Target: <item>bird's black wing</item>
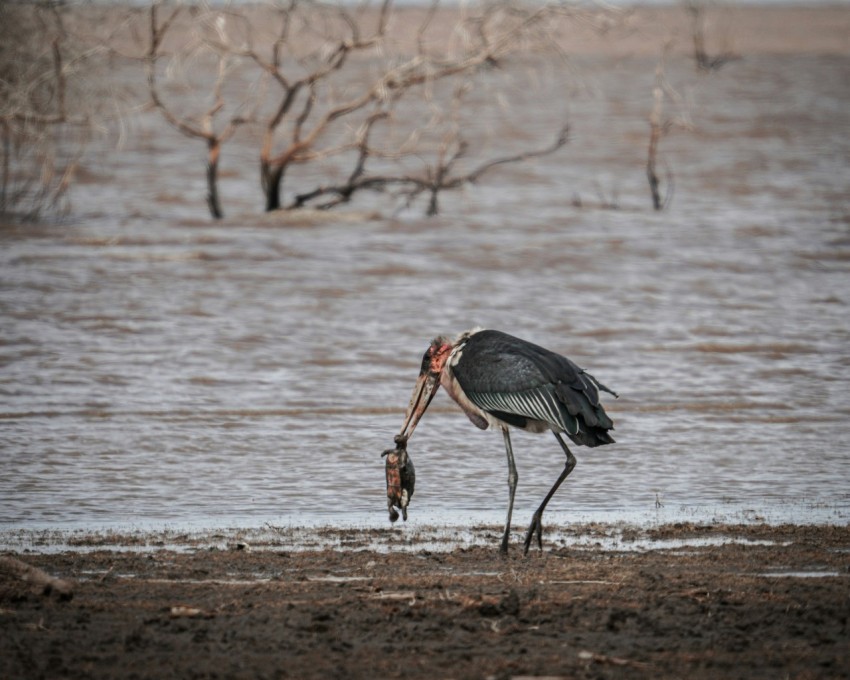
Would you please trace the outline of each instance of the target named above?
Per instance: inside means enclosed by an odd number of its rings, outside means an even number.
[[[471,335],[461,349],[460,357],[452,370],[465,394],[475,405],[512,425],[524,427],[529,419],[545,422],[555,430],[566,432],[575,442],[593,446],[614,441],[606,432],[614,426],[599,402],[599,390],[610,391],[570,360],[544,348],[498,331],[484,330]]]

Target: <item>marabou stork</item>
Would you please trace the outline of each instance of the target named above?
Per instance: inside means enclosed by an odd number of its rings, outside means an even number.
[[[509,496],[507,516],[500,552],[507,553],[513,506],[518,477],[509,432],[510,426],[537,433],[551,430],[566,455],[565,467],[534,514],[524,541],[525,555],[536,531],[538,547],[542,549],[542,514],[550,499],[575,466],[576,460],[560,434],[565,433],[574,443],[594,447],[615,442],[609,433],[614,424],[599,402],[599,391],[617,395],[567,358],[539,346],[496,330],[473,329],[460,334],[454,341],[441,336],[433,340],[423,357],[420,373],[407,409],[403,426],[395,442],[403,449],[441,384],[476,426],[485,430],[491,425],[502,429],[507,456]]]

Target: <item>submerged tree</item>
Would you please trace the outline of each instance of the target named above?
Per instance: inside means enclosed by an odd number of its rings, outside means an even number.
[[[668,44],[657,64],[653,89],[653,106],[649,114],[650,134],[647,157],[646,173],[649,184],[654,210],[661,210],[668,205],[672,195],[672,174],[668,169],[668,179],[666,196],[662,199],[660,187],[661,183],[657,171],[658,153],[661,139],[676,127],[684,129],[693,129],[688,111],[684,101],[680,94],[674,89],[665,76],[665,63]],[[671,117],[665,110],[665,102],[669,98],[679,108],[679,116]]]
[[[348,201],[357,190],[382,190],[395,185],[411,198],[423,192],[429,193],[429,215],[437,212],[437,193],[480,177],[487,168],[542,153],[524,153],[487,163],[460,176],[450,176],[457,160],[467,153],[470,143],[456,134],[431,135],[432,145],[425,141],[453,99],[440,97],[439,81],[450,81],[454,92],[462,91],[471,79],[519,47],[552,14],[549,6],[527,11],[517,5],[485,4],[477,11],[458,14],[451,35],[463,36],[462,40],[446,41],[442,35],[431,37],[430,30],[438,9],[436,2],[420,16],[397,18],[411,22],[406,37],[390,29],[392,3],[384,0],[372,12],[293,1],[279,9],[279,29],[266,59],[255,48],[243,52],[271,74],[279,89],[278,99],[266,121],[260,158],[261,173],[267,211],[282,207],[282,182],[291,166],[334,156],[351,168],[344,181],[297,193],[289,207],[299,207],[313,202],[321,208]],[[434,155],[433,163],[423,163],[418,174],[400,170],[407,158]],[[427,104],[424,117],[399,112],[404,99]],[[381,135],[385,144],[375,143],[377,126],[393,126],[394,130]],[[302,43],[294,38],[312,32],[314,40]],[[384,170],[375,174],[367,170],[377,160]]]
[[[80,75],[93,53],[71,35],[66,26],[64,7],[57,3],[35,2],[31,3],[0,3],[0,214],[13,214],[33,218],[42,212],[58,209],[69,186],[81,154],[91,134],[94,117],[90,98],[85,96]]]
[[[709,54],[706,45],[706,28],[705,30],[707,8],[704,0],[685,0],[685,8],[691,19],[691,35],[693,47],[694,61],[699,71],[712,71],[720,68],[727,63],[738,58],[734,53],[726,49],[713,56]]]
[[[499,78],[497,67],[532,44],[538,50],[551,43],[552,26],[568,12],[558,4],[529,6],[511,2],[486,2],[480,5],[395,9],[391,0],[382,0],[377,4],[327,4],[313,0],[284,0],[267,4],[188,11],[180,5],[155,4],[150,7],[146,63],[150,99],[170,124],[187,136],[204,140],[208,147],[208,183],[212,215],[221,215],[215,187],[216,169],[222,146],[242,124],[258,134],[258,160],[265,211],[311,206],[324,209],[346,202],[360,191],[392,191],[409,202],[427,194],[429,215],[438,212],[438,193],[474,182],[495,167],[557,151],[567,142],[566,127],[551,131],[554,142],[542,139],[535,147],[487,158],[471,152],[482,144],[462,132],[463,127],[447,113],[463,103],[461,94],[480,80]],[[167,99],[159,82],[176,71],[175,65],[188,66],[194,56],[195,64],[188,81],[208,94],[206,107],[194,110],[178,96]],[[199,54],[218,65],[213,76],[197,68]],[[240,90],[227,87],[232,74],[255,85]],[[166,46],[169,32],[192,37]],[[465,110],[468,118],[482,112]]]
[[[240,126],[252,121],[259,101],[251,92],[237,95],[235,105],[229,106],[223,90],[238,66],[237,59],[227,50],[218,49],[226,29],[228,13],[208,11],[200,15],[195,11],[180,28],[179,54],[169,53],[165,47],[165,40],[181,15],[189,15],[181,4],[166,9],[163,3],[153,2],[148,13],[148,43],[144,59],[145,63],[149,96],[153,104],[169,124],[186,136],[204,141],[207,149],[206,171],[207,185],[207,204],[213,219],[224,217],[218,190],[218,172],[222,146],[232,137]],[[166,98],[160,85],[160,63],[166,59],[170,65],[182,61],[192,61],[197,69],[211,68],[213,75],[208,86],[209,90],[199,106],[191,97],[178,97],[176,102]],[[194,74],[194,80],[198,80],[198,74]],[[161,9],[167,10],[162,17]]]

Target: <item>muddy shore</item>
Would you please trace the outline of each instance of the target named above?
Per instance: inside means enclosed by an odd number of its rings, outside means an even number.
[[[373,530],[345,530],[329,539],[352,547],[297,550],[298,531],[258,546],[237,540],[215,545],[202,541],[157,547],[156,542],[121,546],[118,539],[105,550],[102,538],[75,538],[76,546],[53,552],[34,547],[5,554],[69,585],[66,593],[17,577],[7,565],[0,567],[0,676],[9,678],[104,677],[384,678],[651,677],[829,678],[850,676],[850,651],[847,646],[850,605],[850,526],[709,526],[678,524],[646,530],[593,525],[546,532],[557,538],[524,559],[517,545],[506,559],[497,554],[498,527],[476,528],[477,541],[443,551],[426,542],[396,550]],[[575,543],[579,536],[599,539]]]

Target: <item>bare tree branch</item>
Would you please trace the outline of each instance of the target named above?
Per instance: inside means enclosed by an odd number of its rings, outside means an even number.
[[[365,161],[372,154],[368,149],[368,134],[363,137],[363,143],[355,170],[343,184],[319,187],[309,192],[297,195],[291,207],[300,207],[322,195],[332,194],[339,197],[318,207],[328,208],[349,200],[356,191],[362,190],[383,191],[392,186],[402,186],[402,193],[410,202],[426,191],[429,195],[429,202],[426,214],[432,216],[438,214],[438,199],[440,191],[456,189],[466,184],[474,184],[490,171],[499,166],[519,162],[552,154],[567,144],[569,140],[569,126],[565,125],[553,143],[543,148],[519,153],[482,162],[473,169],[460,175],[452,176],[452,171],[458,161],[464,157],[470,145],[460,139],[451,153],[445,147],[436,166],[426,168],[423,176],[407,175],[392,176],[386,175],[364,175]],[[370,128],[376,122],[386,116],[371,119]]]
[[[29,3],[0,3],[0,213],[35,218],[43,211],[60,209],[82,154],[94,132],[99,113],[95,98],[83,94],[86,85],[82,75],[93,63],[98,51],[90,48],[76,36],[71,34],[66,25],[67,7],[59,3],[33,2]]]
[[[694,60],[699,71],[710,71],[717,70],[727,63],[740,57],[729,51],[724,51],[715,56],[709,56],[706,46],[705,32],[706,12],[706,4],[701,0],[685,0],[685,8],[691,17],[691,32],[694,51]]]

